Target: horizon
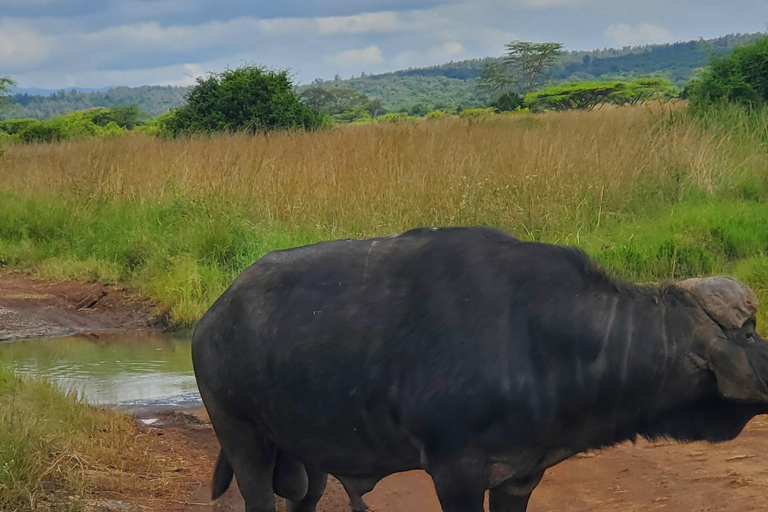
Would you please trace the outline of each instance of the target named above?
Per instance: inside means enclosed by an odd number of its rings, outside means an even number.
[[[271,68],[290,68],[297,83],[306,84],[317,78],[348,77],[439,65],[446,62],[500,56],[506,43],[514,39],[562,42],[570,52],[716,38],[725,34],[765,32],[768,14],[754,15],[765,10],[762,0],[648,0],[641,5],[593,0],[378,0],[298,0],[256,5],[238,0],[222,0],[213,7],[202,0],[106,0],[97,5],[81,0],[0,0],[0,68],[23,89],[64,90],[150,85],[193,85],[197,76],[246,63],[259,63]]]
[[[13,94],[23,94],[47,96],[60,92],[77,92],[81,93],[104,92],[121,87],[135,88],[146,87],[171,87],[190,88],[195,84],[173,84],[159,83],[151,84],[150,83],[134,85],[115,84],[99,87],[91,87],[87,86],[79,87],[75,86],[50,89],[34,87],[13,87]],[[565,53],[595,52],[599,51],[631,49],[642,49],[686,43],[699,40],[711,41],[730,36],[753,35],[767,33],[764,31],[751,33],[747,32],[734,32],[706,39],[682,40],[665,43],[656,43],[636,45],[615,46],[587,49],[565,49]],[[426,69],[453,63],[475,60],[481,60],[494,57],[494,55],[447,61],[423,66],[404,67],[382,71],[377,73],[363,73],[364,76],[377,76],[395,73],[412,69]],[[307,82],[295,82],[295,86],[307,85],[318,79],[329,81],[334,79],[317,77]],[[361,74],[340,77],[343,81],[361,77]],[[204,74],[215,73],[222,70],[209,70]]]

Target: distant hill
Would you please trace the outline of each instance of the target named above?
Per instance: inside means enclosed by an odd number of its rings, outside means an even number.
[[[611,79],[626,79],[650,75],[662,75],[682,86],[715,55],[729,53],[734,47],[757,39],[766,34],[732,34],[721,38],[668,44],[605,49],[590,51],[572,51],[565,54],[561,64],[549,72],[552,81]],[[460,105],[471,106],[487,104],[491,99],[477,89],[477,80],[485,64],[496,59],[489,57],[448,63],[424,68],[411,68],[382,74],[368,75],[347,79],[316,80],[311,84],[298,86],[299,91],[310,86],[331,87],[350,87],[380,100],[386,109],[392,111],[405,111],[417,106],[423,109],[454,108]],[[116,87],[107,91],[83,92],[70,90],[47,94],[17,94],[10,99],[14,107],[0,114],[0,118],[46,118],[77,110],[101,106],[136,105],[151,118],[183,104],[189,88],[164,86],[143,86],[139,87]]]
[[[662,75],[682,86],[715,55],[729,53],[736,46],[755,40],[765,34],[734,34],[715,39],[694,41],[669,44],[568,52],[563,56],[562,64],[549,72],[553,81],[580,81],[602,79],[626,79],[650,75]],[[498,59],[487,58],[461,61],[424,68],[414,68],[376,75],[368,75],[342,80],[316,80],[308,86],[333,87],[349,87],[381,100],[384,107],[390,110],[407,110],[420,103],[432,108],[480,105],[487,103],[490,98],[478,91],[476,82],[485,64]]]
[[[109,87],[95,88],[82,88],[72,87],[61,89],[26,88],[15,87],[13,92],[20,94],[24,94],[44,96],[50,96],[58,92],[64,91],[95,92],[103,92],[114,88],[114,85]]]
[[[107,91],[85,92],[74,90],[59,91],[49,95],[18,93],[10,98],[11,107],[0,115],[0,119],[19,118],[36,118],[41,119],[65,114],[75,110],[81,110],[96,107],[109,107],[129,105],[136,105],[149,117],[154,117],[183,104],[189,88],[183,87],[161,86],[143,86],[139,87],[116,87]]]

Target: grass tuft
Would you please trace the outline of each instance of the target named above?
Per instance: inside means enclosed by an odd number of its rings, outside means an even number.
[[[162,470],[161,464],[152,457],[148,446],[137,443],[136,427],[130,418],[115,412],[88,407],[74,394],[64,393],[52,384],[43,381],[17,378],[9,368],[0,366],[0,510],[82,510],[95,487],[111,489],[115,492],[128,489],[138,470],[151,479],[158,476]]]

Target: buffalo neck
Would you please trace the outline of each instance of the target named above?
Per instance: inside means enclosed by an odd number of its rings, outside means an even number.
[[[562,436],[585,449],[613,444],[640,435],[644,426],[655,417],[691,398],[687,390],[680,387],[686,352],[691,338],[692,326],[678,297],[663,289],[626,286],[601,293],[580,292],[578,309],[548,319],[548,326],[532,331],[531,345],[535,363],[531,366],[535,381],[546,383],[532,390],[532,417],[542,420],[548,427],[541,432]],[[554,352],[564,355],[552,363]]]

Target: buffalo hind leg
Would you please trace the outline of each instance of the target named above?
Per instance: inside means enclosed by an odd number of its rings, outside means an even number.
[[[469,460],[461,460],[452,462],[430,463],[429,472],[433,480],[443,512],[484,512],[485,485],[485,475],[484,466],[475,461]]]
[[[272,443],[264,437],[254,425],[211,407],[209,411],[211,421],[224,453],[233,470],[240,491],[245,501],[246,507],[246,512],[275,512],[275,502],[273,490],[273,474],[275,462],[276,449]]]
[[[325,490],[327,481],[327,473],[310,468],[306,468],[308,480],[308,486],[304,498],[299,501],[287,501],[287,512],[316,512],[316,508]]]
[[[490,512],[526,512],[531,493],[538,484],[543,476],[543,472],[540,472],[528,479],[522,480],[510,480],[490,490],[489,495],[489,502]]]
[[[343,485],[348,495],[352,512],[364,512],[368,510],[367,505],[362,497],[373,489],[380,479],[376,478],[363,478],[341,477],[335,476]]]

